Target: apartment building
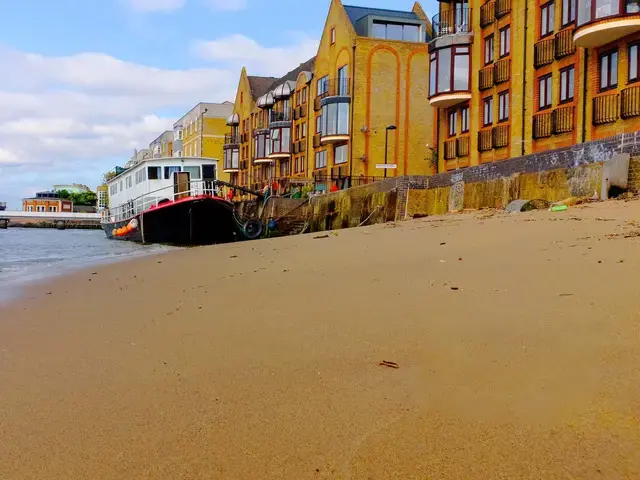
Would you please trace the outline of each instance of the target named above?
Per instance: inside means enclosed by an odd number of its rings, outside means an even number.
[[[619,133],[640,130],[640,0],[493,0],[473,2],[440,2],[439,13],[432,18],[433,37],[430,43],[429,102],[437,111],[436,142],[438,146],[438,171],[452,170],[603,138]]]
[[[386,176],[430,174],[434,171],[434,109],[430,106],[428,96],[429,42],[431,38],[431,24],[419,3],[415,3],[411,11],[391,10],[343,5],[340,0],[332,0],[316,55],[280,78],[252,77],[242,70],[233,113],[228,120],[230,131],[225,141],[225,171],[237,178],[240,184],[257,188],[276,178],[282,183],[313,183],[318,190],[342,188]]]
[[[222,166],[223,156],[223,147],[227,130],[227,119],[233,112],[234,104],[229,102],[221,103],[200,103],[192,109],[174,124],[173,135],[173,157],[199,157],[217,159]],[[229,180],[229,176],[219,171],[219,179],[224,180]]]
[[[167,130],[152,142],[149,146],[149,150],[151,151],[153,158],[157,158],[172,157],[173,155],[174,132],[170,130]]]

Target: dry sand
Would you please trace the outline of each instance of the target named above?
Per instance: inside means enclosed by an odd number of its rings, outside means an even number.
[[[563,213],[490,214],[479,212],[342,231],[321,239],[318,234],[181,251],[86,271],[28,290],[26,299],[0,310],[0,480],[150,479],[640,479],[640,236],[640,200],[573,207]],[[383,360],[397,362],[398,369],[378,365]]]

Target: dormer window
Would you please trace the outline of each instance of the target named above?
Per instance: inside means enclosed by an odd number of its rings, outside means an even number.
[[[413,42],[420,42],[420,26],[413,24],[407,24],[387,22],[375,21],[373,23],[372,37],[381,39],[394,40]]]

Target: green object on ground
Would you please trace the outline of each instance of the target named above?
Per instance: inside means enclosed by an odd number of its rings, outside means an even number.
[[[551,208],[551,211],[555,212],[564,211],[568,209],[569,208],[565,205],[556,205]]]

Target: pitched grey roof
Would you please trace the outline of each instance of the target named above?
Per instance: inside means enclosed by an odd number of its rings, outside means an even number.
[[[296,81],[298,76],[301,72],[306,71],[313,72],[314,70],[316,57],[315,56],[305,62],[301,63],[298,67],[291,71],[286,74],[282,77],[273,81],[265,93],[274,89],[278,86],[288,81]]]
[[[248,76],[248,79],[253,99],[255,100],[268,92],[272,83],[277,79],[274,77]]]

